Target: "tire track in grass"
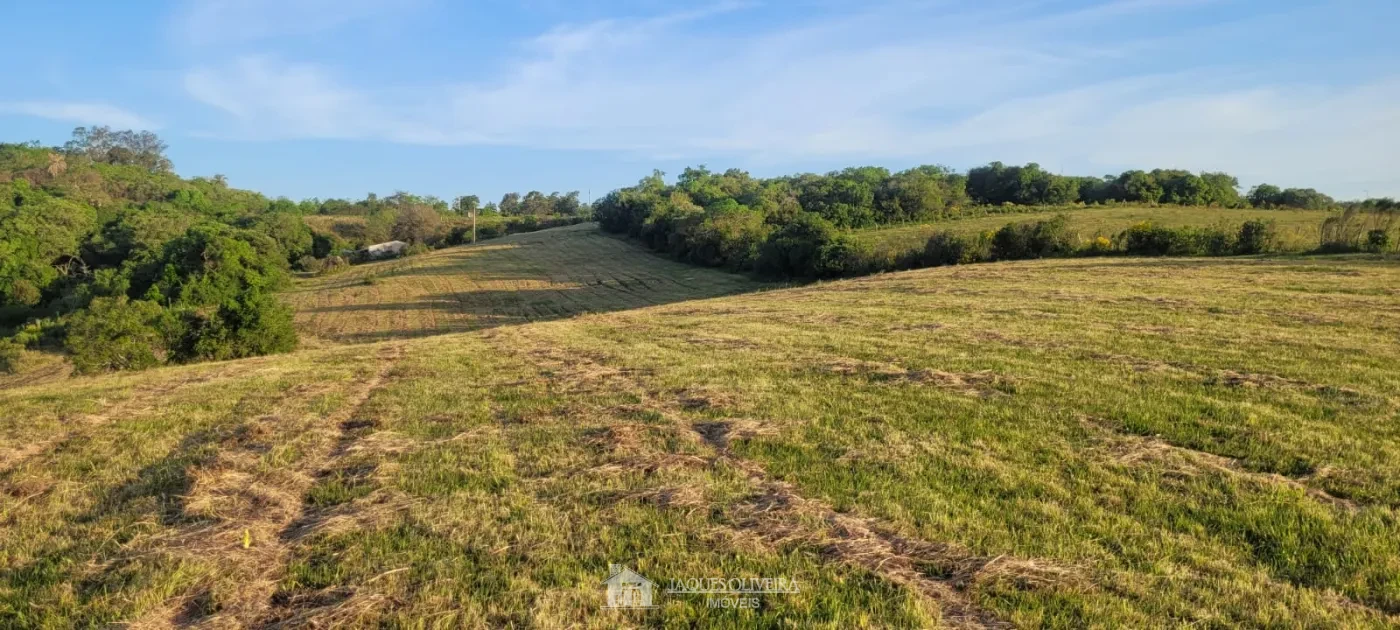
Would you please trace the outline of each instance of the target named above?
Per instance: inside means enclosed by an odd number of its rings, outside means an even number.
[[[891,526],[874,519],[840,513],[823,501],[802,496],[792,485],[774,477],[758,463],[741,458],[729,449],[730,440],[764,431],[760,423],[687,419],[687,403],[658,395],[624,369],[612,368],[599,359],[580,353],[569,353],[531,336],[525,329],[515,328],[507,332],[493,331],[482,338],[504,355],[520,359],[568,387],[590,392],[600,388],[628,393],[671,422],[679,437],[706,448],[713,454],[704,462],[709,468],[724,463],[742,472],[756,491],[747,499],[720,509],[732,534],[739,537],[758,540],[777,551],[791,543],[818,549],[825,558],[871,572],[891,582],[909,588],[937,606],[940,617],[951,626],[962,628],[1005,628],[1011,626],[975,604],[966,591],[973,584],[1010,575],[1026,583],[1045,584],[1079,580],[1074,571],[1041,562],[1000,557],[984,558],[952,545],[919,540],[899,534]],[[629,497],[665,506],[674,503],[694,508],[689,502],[675,502],[675,497],[694,497],[684,488],[664,488]],[[658,464],[642,458],[624,465],[641,469]]]
[[[252,442],[221,449],[215,462],[190,473],[197,480],[185,501],[186,509],[203,524],[186,528],[161,541],[159,548],[205,561],[213,560],[221,572],[214,583],[205,583],[192,592],[179,595],[171,603],[134,624],[144,626],[247,627],[266,617],[299,531],[315,521],[319,514],[307,495],[318,479],[329,473],[355,436],[355,431],[373,420],[362,418],[365,406],[382,386],[404,351],[399,343],[379,349],[376,370],[361,382],[337,409],[323,415],[318,413],[301,424],[274,416],[264,416],[249,422],[245,433],[256,436]],[[268,446],[283,445],[310,435],[310,452],[289,465],[267,466],[262,457]],[[336,390],[339,384],[327,381],[293,393],[303,397]]]

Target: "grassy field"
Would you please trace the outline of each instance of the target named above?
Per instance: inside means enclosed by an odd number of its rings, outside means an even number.
[[[76,626],[627,627],[1391,627],[1400,622],[1400,322],[1400,265],[1374,257],[1243,259],[1073,259],[947,267],[758,292],[738,278],[668,263],[622,242],[575,228],[357,269],[381,278],[334,277],[301,285],[302,325],[328,339],[380,342],[312,348],[291,355],[88,378],[0,391],[0,627]],[[661,585],[684,577],[782,577],[797,581],[800,593],[762,595],[758,610],[714,609],[699,595],[659,594],[655,611],[603,611],[608,564],[626,564]],[[512,304],[475,300],[513,287],[525,294]],[[527,304],[579,305],[577,317]]]
[[[451,248],[409,258],[355,266],[339,274],[302,280],[284,297],[297,309],[297,323],[303,335],[338,342],[360,342],[438,334],[571,316],[579,313],[613,311],[727,294],[753,288],[757,285],[739,276],[669,261],[617,238],[600,233],[592,223],[509,236],[472,246]]]
[[[1320,241],[1320,228],[1324,219],[1331,215],[1326,211],[1287,209],[1271,210],[1210,208],[1177,206],[1149,207],[1082,207],[1066,212],[1071,218],[1071,227],[1085,240],[1101,235],[1111,237],[1133,225],[1145,221],[1164,227],[1224,225],[1236,230],[1243,222],[1253,219],[1275,220],[1281,238],[1287,249],[1299,251],[1316,247]],[[965,234],[996,230],[1009,223],[1047,219],[1058,213],[1053,212],[993,215],[973,218],[865,230],[855,233],[858,239],[873,245],[881,252],[902,252],[922,249],[934,232],[943,231]]]

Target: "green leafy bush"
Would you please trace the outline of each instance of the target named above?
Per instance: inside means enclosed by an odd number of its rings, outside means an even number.
[[[1376,253],[1387,251],[1390,247],[1391,239],[1389,231],[1384,229],[1372,229],[1367,234],[1367,250]]]
[[[0,340],[0,373],[15,374],[22,372],[26,361],[26,351],[23,345],[10,340]]]
[[[166,312],[160,305],[144,300],[130,300],[124,296],[110,298],[97,298],[85,309],[74,314],[69,322],[65,346],[77,371],[87,373],[132,369],[144,369],[161,364],[167,357],[166,327],[170,324]]]
[[[1241,226],[1234,244],[1235,253],[1244,255],[1268,253],[1276,250],[1278,241],[1276,225],[1273,221],[1251,220],[1246,222]]]
[[[182,311],[176,340],[172,345],[172,360],[179,362],[235,359],[290,351],[296,347],[297,341],[291,309],[279,302],[273,295],[250,291],[236,299],[213,308],[191,308]]]
[[[1118,239],[1124,252],[1132,255],[1153,256],[1190,256],[1225,255],[1233,252],[1235,245],[1232,236],[1219,230],[1188,228],[1170,228],[1155,226],[1148,222],[1143,222],[1129,228],[1120,234]]]
[[[991,257],[996,260],[1014,260],[1043,258],[1069,255],[1074,249],[1073,236],[1069,230],[1069,218],[1064,215],[1058,215],[1052,219],[1032,222],[1011,223],[998,230],[991,239]]]
[[[967,235],[960,235],[947,232],[939,232],[931,236],[924,249],[922,261],[925,266],[937,266],[976,263],[988,260],[991,255],[991,239],[987,234]]]
[[[849,255],[848,246],[832,224],[819,216],[809,213],[804,213],[772,234],[762,245],[754,269],[762,275],[778,278],[821,278],[839,275],[845,267],[844,257]]]

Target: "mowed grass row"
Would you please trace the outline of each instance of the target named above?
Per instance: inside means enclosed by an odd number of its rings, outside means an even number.
[[[1381,258],[1052,260],[932,269],[434,337],[306,351],[295,355],[74,381],[0,393],[6,455],[0,479],[0,616],[6,625],[64,627],[112,622],[369,626],[925,627],[1011,624],[1028,627],[1309,626],[1385,627],[1400,622],[1400,347],[1400,268]],[[674,577],[789,577],[801,593],[764,596],[759,610],[709,609],[701,597],[661,594],[653,612],[602,611],[607,564],[624,563],[664,586]]]
[[[1288,209],[1270,210],[1163,206],[1159,207],[1091,207],[1063,211],[1071,220],[1071,228],[1086,240],[1102,235],[1110,238],[1135,224],[1147,221],[1162,227],[1197,227],[1226,226],[1233,232],[1244,222],[1256,219],[1275,221],[1279,237],[1286,249],[1300,251],[1314,248],[1320,243],[1322,222],[1330,215],[1329,211]],[[996,215],[857,231],[855,235],[858,240],[871,244],[877,251],[899,253],[922,250],[929,239],[936,232],[945,231],[961,234],[970,234],[997,230],[1007,224],[1048,219],[1060,213],[1056,211],[1033,213]]]
[[[449,248],[410,258],[360,265],[334,275],[304,279],[283,296],[296,309],[299,331],[308,336],[336,342],[365,342],[447,333],[570,316],[581,313],[621,310],[733,293],[759,286],[739,276],[664,260],[621,239],[601,234],[593,223],[510,236],[476,245]]]

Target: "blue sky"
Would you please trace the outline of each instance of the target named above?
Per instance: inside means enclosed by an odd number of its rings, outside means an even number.
[[[1400,194],[1395,155],[1400,140],[1400,3],[1392,0],[996,0],[964,2],[794,0],[691,2],[660,0],[195,0],[131,2],[6,2],[6,90],[0,94],[0,139],[60,144],[77,124],[154,129],[166,139],[178,171],[185,175],[225,174],[237,186],[290,197],[353,197],[404,190],[447,198],[470,193],[494,200],[507,190],[579,191],[597,197],[659,168],[673,174],[688,164],[743,168],[762,176],[872,164],[897,168],[933,162],[962,169],[996,159],[1076,174],[1100,174],[1156,166],[1235,172],[1246,186],[1262,181],[1318,188],[1341,198]]]

